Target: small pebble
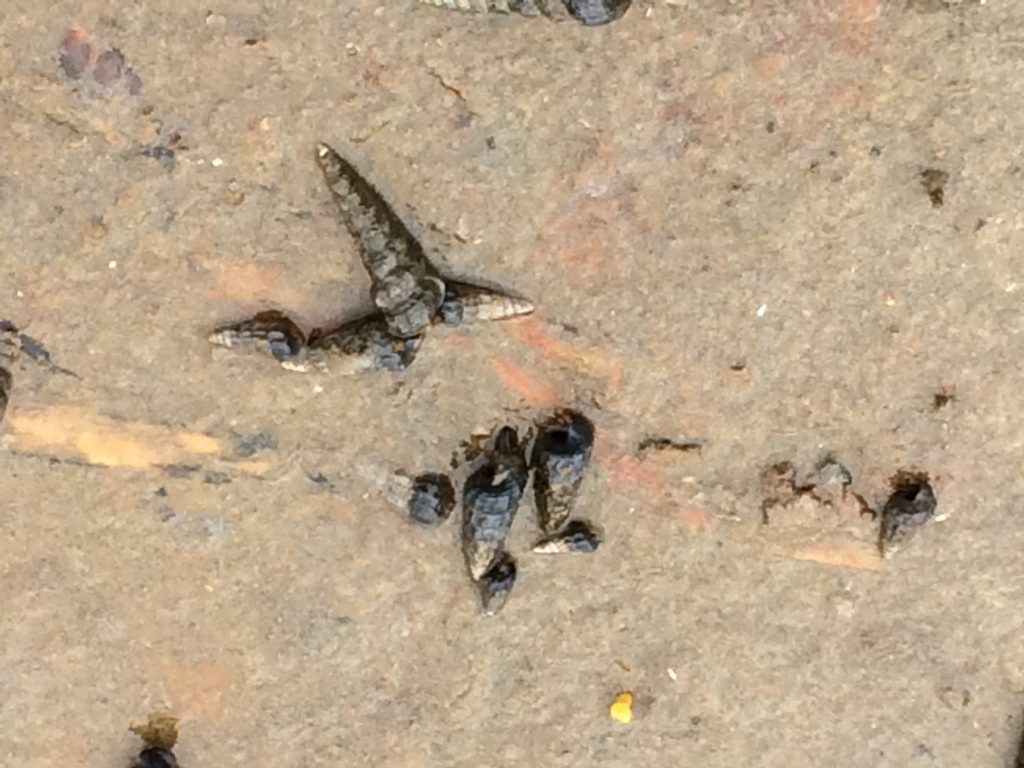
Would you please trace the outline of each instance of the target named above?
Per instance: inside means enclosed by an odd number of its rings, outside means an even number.
[[[97,216],[92,216],[84,231],[85,236],[95,240],[103,239],[108,233],[109,229],[101,217]]]
[[[610,706],[609,712],[612,719],[620,723],[627,724],[632,722],[634,715],[633,711],[634,699],[634,694],[628,690],[619,694]]]

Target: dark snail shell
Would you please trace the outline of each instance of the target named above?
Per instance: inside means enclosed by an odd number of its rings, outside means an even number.
[[[879,538],[879,548],[883,553],[892,546],[908,538],[915,529],[925,524],[934,517],[937,506],[937,500],[926,473],[900,472],[892,481],[893,491],[882,509]]]
[[[532,464],[534,468],[534,489],[539,525],[547,533],[555,533],[565,524],[573,510],[578,492],[590,460],[594,438],[594,428],[590,421],[576,411],[567,411],[557,414],[547,423],[542,426],[534,447]]]
[[[150,746],[143,749],[139,754],[133,765],[133,768],[178,768],[178,763],[174,754],[168,749],[157,746]]]
[[[307,339],[294,321],[278,311],[266,311],[258,314],[252,319],[220,327],[209,336],[210,343],[226,348],[254,352],[275,358],[288,370],[307,371],[311,367],[340,369],[344,372],[353,373],[383,369],[401,372],[413,362],[422,338],[403,339],[392,336],[382,315],[377,313],[347,322],[330,331],[313,330]]]
[[[514,558],[506,552],[502,551],[498,555],[489,569],[482,575],[477,584],[480,595],[482,611],[487,615],[494,615],[501,610],[515,584],[517,575],[517,567]]]
[[[18,358],[20,351],[20,344],[17,327],[7,321],[0,321],[0,421],[3,420],[7,407],[13,382],[13,377],[8,367]]]
[[[444,300],[438,314],[438,319],[446,325],[456,326],[478,322],[497,321],[530,314],[534,311],[534,305],[527,299],[487,287],[454,280],[446,280]]]
[[[433,527],[445,521],[449,516],[455,504],[455,492],[451,481],[447,475],[435,473],[427,473],[419,476],[414,480],[412,492],[408,507],[410,518],[416,523],[425,527]]]
[[[605,24],[620,18],[631,5],[632,0],[420,0],[421,3],[442,8],[473,13],[515,13],[525,16],[544,16],[556,20],[574,18],[586,26],[593,26]]]
[[[311,364],[328,367],[343,366],[347,372],[360,372],[378,369],[385,369],[393,371],[403,371],[413,362],[421,344],[422,337],[410,338],[397,338],[389,332],[386,319],[378,313],[348,322],[329,332],[312,331],[308,345],[307,358]]]
[[[374,303],[383,314],[389,333],[400,338],[412,338],[421,334],[436,314],[444,298],[444,286],[420,243],[379,192],[347,161],[328,145],[322,143],[317,146],[317,159],[342,221],[359,246],[363,263],[371,279],[371,292]]]
[[[462,537],[464,553],[468,569],[473,579],[478,580],[486,573],[502,549],[520,502],[528,477],[526,462],[515,430],[505,426],[498,434],[484,464],[467,478],[463,491],[463,509],[464,513]]]
[[[0,367],[0,421],[3,420],[9,400],[10,392],[12,385],[12,376],[6,368]]]
[[[588,522],[584,520],[571,520],[557,533],[539,541],[533,548],[533,552],[541,554],[586,554],[595,552],[601,544],[601,537],[599,532]]]
[[[630,7],[632,0],[569,0],[570,13],[582,23],[587,26],[596,26],[606,24],[621,18]]]
[[[270,356],[280,361],[290,360],[301,356],[305,346],[305,335],[293,320],[277,310],[271,310],[258,313],[252,319],[219,327],[210,335],[209,342],[226,348],[250,351]]]

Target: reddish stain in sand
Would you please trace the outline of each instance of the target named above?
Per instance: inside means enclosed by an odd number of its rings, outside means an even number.
[[[168,660],[161,663],[162,679],[174,704],[175,711],[185,719],[208,719],[218,722],[224,721],[225,714],[223,698],[230,687],[239,677],[238,669],[225,663],[216,662],[194,665],[174,660]]]
[[[613,488],[617,489],[636,485],[655,490],[665,490],[668,486],[667,480],[662,473],[646,465],[627,451],[613,438],[599,433],[596,440],[595,457],[601,468],[610,474]]]
[[[601,350],[591,347],[585,347],[564,341],[551,333],[551,326],[538,314],[508,324],[509,334],[522,343],[539,352],[547,358],[569,362],[582,368],[592,374],[603,378],[612,392],[617,392],[621,389],[623,377],[623,367],[621,363],[605,355]]]
[[[610,477],[611,486],[615,489],[627,492],[638,487],[655,493],[658,498],[654,501],[655,509],[659,515],[667,515],[679,520],[695,533],[701,533],[707,530],[711,523],[711,516],[702,508],[690,505],[676,506],[672,498],[672,490],[668,479],[663,473],[652,467],[646,465],[639,459],[623,450],[615,440],[598,436],[595,454],[597,463]]]
[[[533,407],[554,407],[560,405],[564,402],[556,387],[535,373],[523,368],[504,357],[496,357],[491,359],[491,367],[500,378],[505,386],[517,394],[528,404]]]
[[[63,52],[60,57],[60,65],[69,78],[76,79],[81,77],[93,61],[90,33],[78,28],[72,28],[67,31],[62,41]]]
[[[613,487],[618,488],[637,485],[656,490],[663,490],[667,488],[667,481],[663,474],[643,465],[641,461],[627,454],[606,454],[599,461],[602,468],[610,473]]]
[[[202,262],[202,266],[210,272],[211,282],[207,294],[212,299],[223,302],[252,303],[263,300],[272,300],[284,306],[297,306],[301,304],[303,294],[287,282],[283,268],[269,265],[259,265],[232,259],[209,259]]]
[[[695,532],[701,533],[707,530],[711,522],[711,517],[706,511],[698,507],[685,507],[680,510],[680,519]]]

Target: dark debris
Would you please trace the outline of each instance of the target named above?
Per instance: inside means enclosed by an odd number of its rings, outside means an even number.
[[[661,436],[652,436],[642,439],[638,444],[637,451],[640,456],[656,451],[671,450],[686,453],[695,453],[700,454],[707,443],[706,439],[680,439]]]
[[[571,520],[561,531],[538,542],[533,548],[534,553],[545,554],[594,553],[601,544],[602,538],[598,530],[591,524],[584,520]]]
[[[890,481],[893,490],[882,510],[879,537],[879,549],[884,554],[896,544],[907,539],[915,529],[925,524],[935,516],[937,501],[927,473],[915,471],[900,471]]]
[[[477,583],[480,595],[483,612],[487,615],[492,616],[499,612],[506,602],[511,591],[515,584],[517,576],[517,567],[514,558],[506,552],[502,551],[497,556],[491,566],[480,578]]]
[[[438,525],[447,519],[455,505],[455,489],[448,475],[436,473],[425,473],[415,478],[408,509],[411,519],[416,523],[425,527],[432,527]]]
[[[947,385],[933,395],[932,411],[936,412],[944,408],[952,403],[956,400],[956,391],[955,386]]]
[[[762,496],[762,522],[766,525],[771,523],[770,512],[773,508],[790,506],[800,497],[806,496],[827,507],[834,507],[846,500],[847,494],[851,492],[860,503],[863,511],[865,507],[873,514],[862,498],[851,490],[853,480],[851,472],[830,454],[825,454],[811,467],[798,467],[790,461],[779,462],[765,469],[761,476]]]
[[[948,173],[940,169],[932,168],[924,169],[920,174],[920,181],[934,208],[942,207],[944,203],[945,187],[949,177]]]
[[[252,456],[259,452],[277,449],[278,444],[275,436],[269,432],[265,431],[261,431],[247,435],[239,435],[233,436],[232,441],[235,447],[236,456],[246,458]]]
[[[578,412],[566,410],[557,413],[540,426],[540,431],[533,450],[534,488],[538,520],[544,532],[553,533],[562,528],[573,511],[578,493],[591,457],[594,440],[594,426],[587,418]]]
[[[163,747],[153,746],[144,748],[139,754],[133,764],[133,768],[178,768],[178,763],[176,758],[172,751]]]

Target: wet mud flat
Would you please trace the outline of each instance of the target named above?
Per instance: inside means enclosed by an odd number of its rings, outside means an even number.
[[[16,2],[0,29],[0,310],[5,411],[0,429],[0,665],[5,677],[0,749],[14,765],[129,765],[154,744],[125,730],[157,711],[180,718],[179,765],[680,765],[846,766],[1013,765],[1024,718],[1024,645],[1021,640],[1021,362],[1021,8],[991,2],[639,3],[606,25],[360,0],[351,3],[150,7],[125,11],[88,1],[71,10]],[[321,140],[340,152],[393,204],[441,277],[486,281],[530,299],[533,314],[470,327],[433,324],[412,365],[345,376],[315,369],[299,375],[264,357],[222,353],[205,339],[222,324],[278,310],[306,334],[375,312],[374,283],[336,210],[312,151]],[[571,512],[601,531],[600,547],[581,556],[533,553],[541,538],[531,478],[504,544],[518,568],[502,610],[484,617],[462,547],[464,443],[566,408],[585,414],[594,427],[594,448]],[[408,484],[425,473],[451,475],[457,504],[436,528],[410,522]],[[498,558],[495,584],[507,583],[508,561]]]

